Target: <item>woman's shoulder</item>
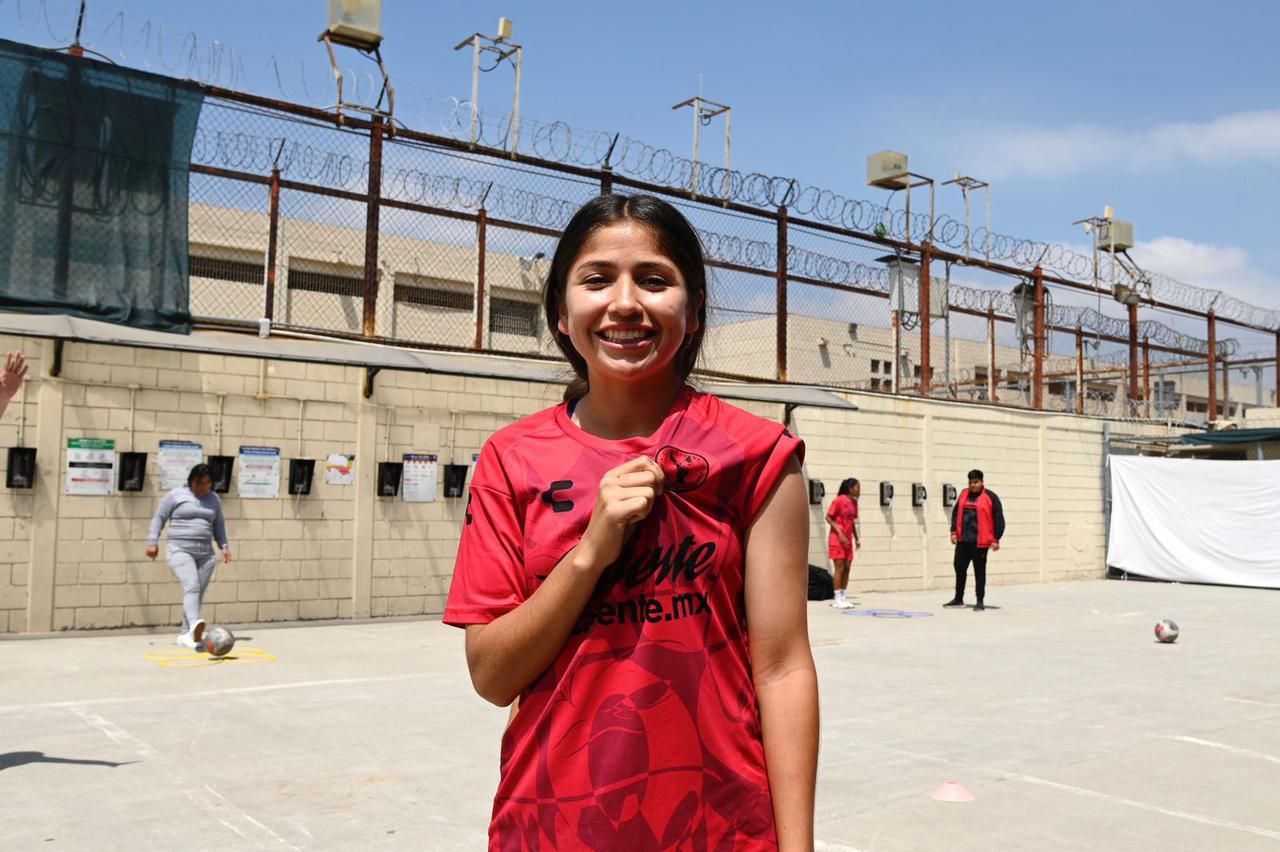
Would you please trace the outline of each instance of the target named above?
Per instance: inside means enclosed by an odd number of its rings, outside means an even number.
[[[485,442],[482,452],[495,453],[501,456],[523,447],[535,447],[550,437],[554,437],[560,434],[556,421],[556,411],[561,405],[556,405],[523,417],[494,431]]]
[[[780,438],[791,434],[786,424],[751,412],[710,393],[695,390],[689,409],[704,425],[717,427],[736,440],[771,445]]]

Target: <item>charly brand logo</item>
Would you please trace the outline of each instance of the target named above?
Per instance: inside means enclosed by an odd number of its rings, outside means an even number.
[[[673,446],[665,446],[657,454],[656,461],[665,473],[664,487],[680,493],[696,489],[706,482],[709,474],[709,465],[705,457]]]
[[[558,492],[566,491],[572,488],[574,483],[568,480],[559,480],[551,483],[547,490],[542,493],[540,499],[552,508],[553,512],[560,513],[571,511],[574,506],[573,500],[561,499],[557,496]]]

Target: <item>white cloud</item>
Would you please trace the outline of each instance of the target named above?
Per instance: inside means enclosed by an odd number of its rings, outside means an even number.
[[[999,178],[1017,175],[1058,178],[1100,168],[1117,166],[1134,171],[1175,166],[1184,162],[1235,170],[1247,163],[1280,162],[1280,109],[1228,114],[1203,123],[1185,122],[1166,123],[1142,130],[1117,130],[1093,124],[1078,124],[1060,128],[1007,127],[986,129],[969,137],[966,154],[960,159],[977,173]]]
[[[1235,246],[1223,246],[1196,242],[1173,236],[1165,236],[1137,244],[1129,253],[1143,268],[1203,288],[1218,289],[1235,298],[1269,309],[1280,307],[1280,278],[1255,266],[1246,250]]]

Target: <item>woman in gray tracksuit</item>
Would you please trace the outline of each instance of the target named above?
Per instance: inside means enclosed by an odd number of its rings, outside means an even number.
[[[162,500],[151,522],[146,555],[153,560],[158,554],[158,544],[162,529],[168,522],[167,560],[171,570],[183,588],[183,631],[176,639],[177,644],[196,649],[203,638],[205,623],[200,617],[202,599],[211,579],[217,559],[212,543],[216,541],[222,552],[223,561],[228,564],[231,560],[221,503],[213,488],[213,474],[208,464],[198,464],[189,473],[187,486],[173,489]]]

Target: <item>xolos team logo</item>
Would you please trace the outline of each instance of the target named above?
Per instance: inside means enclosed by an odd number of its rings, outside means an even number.
[[[671,446],[665,446],[658,453],[655,459],[665,474],[664,487],[677,492],[686,492],[697,488],[706,482],[709,474],[709,464],[703,456]]]

